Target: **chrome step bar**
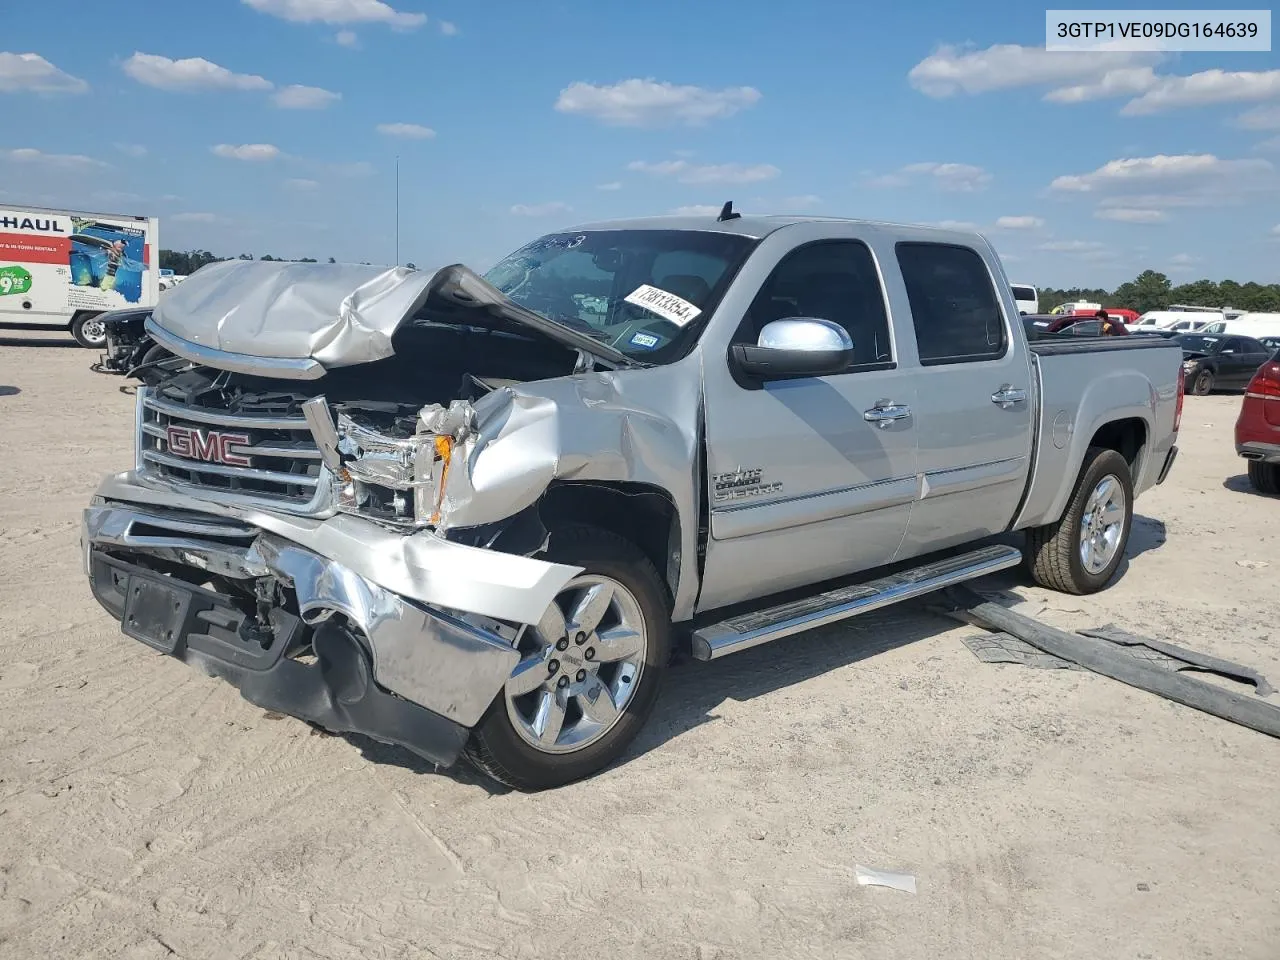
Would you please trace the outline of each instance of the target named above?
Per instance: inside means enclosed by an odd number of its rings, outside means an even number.
[[[840,588],[731,618],[694,630],[693,637],[693,658],[704,661],[712,660],[801,632],[820,627],[1011,567],[1022,562],[1021,549],[1005,545],[994,545],[889,575],[866,583]]]

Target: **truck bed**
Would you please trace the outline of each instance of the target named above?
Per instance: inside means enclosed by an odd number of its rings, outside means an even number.
[[[1177,390],[1182,374],[1182,353],[1178,342],[1161,337],[1133,336],[1129,337],[1070,337],[1029,341],[1037,393],[1036,439],[1032,478],[1014,526],[1023,529],[1054,521],[1062,514],[1074,484],[1074,476],[1098,430],[1106,423],[1140,421],[1145,442],[1141,449],[1130,450],[1135,496],[1154,485],[1176,437],[1174,430]]]

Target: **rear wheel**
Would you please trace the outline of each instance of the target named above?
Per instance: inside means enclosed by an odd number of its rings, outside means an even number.
[[[1250,483],[1258,492],[1271,495],[1280,495],[1280,464],[1248,461],[1248,477]]]
[[[1202,396],[1210,394],[1214,387],[1215,378],[1213,372],[1209,370],[1202,370],[1197,373],[1193,382],[1192,389],[1193,394]]]
[[[81,346],[92,349],[101,349],[106,344],[106,325],[99,315],[84,314],[76,317],[71,324],[70,332]]]
[[[518,644],[521,657],[506,685],[473,732],[465,755],[483,774],[519,790],[538,790],[559,786],[593,774],[618,758],[636,735],[652,709],[670,654],[671,632],[666,588],[652,563],[637,546],[610,531],[576,525],[553,534],[546,559],[585,568],[559,593],[538,624],[525,627]]]
[[[1109,582],[1122,561],[1132,523],[1133,491],[1129,464],[1117,451],[1090,446],[1074,492],[1063,515],[1056,523],[1029,530],[1027,536],[1027,559],[1033,579],[1041,586],[1071,594],[1089,594],[1100,590]]]

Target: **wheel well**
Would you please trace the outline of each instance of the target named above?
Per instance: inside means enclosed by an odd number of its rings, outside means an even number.
[[[1108,423],[1097,429],[1089,445],[1114,450],[1120,453],[1129,464],[1131,472],[1136,482],[1141,457],[1145,450],[1147,435],[1146,423],[1139,418],[1126,418]]]
[[[572,522],[585,523],[615,532],[635,544],[652,562],[674,595],[680,567],[680,529],[678,512],[670,495],[659,487],[631,482],[557,481],[550,485],[542,498],[539,512],[544,525],[550,529],[557,525]]]

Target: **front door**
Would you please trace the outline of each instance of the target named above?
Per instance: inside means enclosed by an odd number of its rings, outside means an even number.
[[[705,362],[709,537],[699,609],[709,609],[887,563],[900,547],[916,490],[916,424],[910,413],[915,402],[910,379],[897,371],[884,294],[870,249],[859,240],[819,240],[788,253],[774,269],[739,326],[734,342],[754,344],[762,327],[772,320],[794,317],[822,318],[844,326],[854,343],[855,361],[848,372],[835,376],[774,381],[760,386],[737,382],[724,355],[708,355]],[[895,420],[876,413],[892,406]]]
[[[1034,397],[1029,358],[1011,331],[986,262],[969,247],[929,242],[897,243],[896,253],[910,309],[919,363],[916,379],[918,470],[922,474],[920,500],[913,507],[902,559],[1003,532],[1013,519],[1026,484],[1030,466]]]

